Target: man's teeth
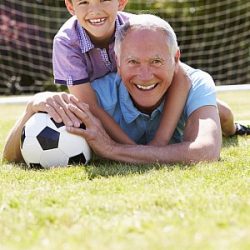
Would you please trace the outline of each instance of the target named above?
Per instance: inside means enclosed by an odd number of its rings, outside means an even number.
[[[150,86],[145,86],[137,84],[135,85],[140,89],[145,90],[149,90],[153,89],[156,85],[157,84],[148,85]]]
[[[99,24],[104,22],[105,20],[105,18],[101,18],[97,19],[91,19],[88,21],[92,24]]]

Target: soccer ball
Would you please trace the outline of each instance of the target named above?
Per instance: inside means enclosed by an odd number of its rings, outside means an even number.
[[[29,167],[38,169],[42,168],[61,167],[73,164],[87,164],[91,157],[91,150],[85,139],[79,136],[70,133],[66,131],[66,126],[62,123],[57,123],[46,113],[39,112],[33,115],[26,123],[22,131],[21,140],[21,152],[24,159],[26,163]],[[84,125],[81,126],[84,128]]]

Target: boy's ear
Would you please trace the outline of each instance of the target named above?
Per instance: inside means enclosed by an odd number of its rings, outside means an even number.
[[[123,11],[128,1],[129,0],[119,0],[118,10],[121,11]]]
[[[72,2],[69,0],[65,0],[65,4],[67,9],[71,15],[75,15],[75,14]]]

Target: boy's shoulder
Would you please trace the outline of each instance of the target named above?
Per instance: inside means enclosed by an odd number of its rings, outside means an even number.
[[[129,20],[129,18],[130,18],[136,14],[131,13],[118,11],[117,15],[118,17],[119,22],[120,20],[120,24],[122,24]]]
[[[64,23],[58,31],[55,37],[64,37],[65,39],[69,38],[70,40],[74,39],[74,36],[77,40],[77,24],[78,22],[76,16],[72,16]]]

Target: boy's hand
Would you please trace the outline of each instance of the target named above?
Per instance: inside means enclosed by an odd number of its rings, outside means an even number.
[[[70,111],[68,107],[69,103],[76,105],[75,104],[79,101],[73,95],[63,92],[44,92],[36,94],[35,94],[31,101],[28,103],[26,111],[32,114],[33,114],[40,111],[48,113],[55,121],[59,123],[62,122],[67,126],[72,126],[79,127],[80,125],[80,121],[73,112]]]
[[[94,116],[90,111],[88,105],[83,103],[79,103],[76,107],[76,105],[69,104],[69,108],[81,121],[85,126],[85,129],[73,127],[67,127],[67,130],[72,133],[84,137],[93,151],[100,156],[105,157],[107,157],[108,154],[112,152],[113,148],[116,144],[116,142],[112,140],[105,130],[101,123],[99,119]]]

